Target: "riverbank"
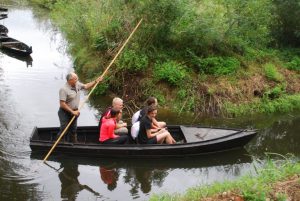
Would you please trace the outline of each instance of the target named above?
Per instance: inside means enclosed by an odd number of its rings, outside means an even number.
[[[61,29],[69,43],[68,50],[73,57],[76,71],[80,74],[82,80],[90,80],[101,73],[140,18],[144,19],[143,23],[119,58],[102,84],[96,89],[94,97],[104,94],[112,94],[123,97],[129,110],[136,110],[136,106],[140,106],[147,97],[155,95],[162,106],[178,112],[190,111],[201,116],[225,116],[229,117],[264,113],[289,112],[300,109],[300,61],[298,43],[299,37],[287,44],[279,37],[281,32],[273,32],[291,24],[279,24],[281,19],[280,10],[285,5],[275,4],[267,0],[259,2],[250,0],[243,8],[238,2],[221,1],[217,3],[210,1],[205,1],[200,4],[195,1],[177,1],[165,0],[158,4],[153,0],[133,1],[116,1],[106,2],[92,1],[87,5],[85,1],[77,0],[72,2],[60,1],[32,0],[35,4],[39,4],[49,9],[54,23]],[[276,9],[277,15],[272,14]],[[289,17],[292,19],[292,11]]]
[[[284,161],[268,160],[260,167],[255,167],[256,173],[250,173],[247,175],[242,177],[235,181],[230,181],[221,183],[217,183],[207,186],[190,188],[185,194],[179,195],[171,195],[167,194],[161,195],[155,195],[150,198],[151,201],[172,201],[188,201],[192,200],[211,201],[217,200],[224,201],[233,200],[231,201],[258,200],[264,201],[269,200],[300,200],[300,163],[289,159]]]

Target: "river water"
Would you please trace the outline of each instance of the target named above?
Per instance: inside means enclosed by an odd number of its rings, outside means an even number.
[[[20,40],[33,47],[32,64],[17,59],[0,52],[0,185],[0,200],[147,200],[152,194],[167,193],[182,193],[188,188],[198,185],[210,184],[216,181],[233,180],[252,171],[257,163],[250,156],[261,159],[265,158],[265,152],[272,152],[282,154],[293,153],[296,157],[300,156],[299,136],[300,126],[300,113],[268,116],[262,116],[240,119],[201,119],[194,116],[177,115],[164,111],[158,116],[169,123],[202,124],[209,126],[242,127],[252,127],[260,129],[258,136],[247,145],[245,149],[209,156],[169,160],[115,160],[58,156],[49,158],[48,164],[43,164],[41,160],[32,157],[29,145],[29,139],[34,126],[42,127],[59,126],[57,114],[58,106],[58,90],[65,82],[65,75],[72,70],[72,60],[65,51],[66,43],[58,30],[50,22],[48,16],[29,7],[19,6],[9,6],[8,18],[0,22],[9,29],[9,36]],[[104,98],[86,104],[82,111],[77,125],[97,125],[98,110],[109,105],[110,98]]]

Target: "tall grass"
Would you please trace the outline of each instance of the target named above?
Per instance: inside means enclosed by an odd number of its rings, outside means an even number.
[[[283,180],[287,178],[296,174],[300,175],[300,163],[298,163],[296,159],[290,157],[283,160],[274,160],[268,159],[267,161],[263,162],[262,167],[256,168],[256,174],[250,173],[242,177],[235,181],[227,181],[220,183],[215,183],[211,185],[200,187],[196,187],[188,189],[186,193],[182,194],[172,195],[166,194],[158,195],[154,195],[149,199],[152,201],[183,201],[200,200],[204,198],[225,192],[231,191],[243,196],[245,200],[250,200],[265,201],[268,197],[272,189],[272,185],[277,181]],[[277,198],[281,198],[285,196],[279,194]],[[262,162],[256,161],[260,163]]]
[[[264,71],[267,78],[274,81],[279,82],[283,81],[284,79],[283,75],[279,73],[275,66],[272,64],[270,63],[268,63],[264,65]]]
[[[261,100],[257,100],[256,102],[248,103],[236,104],[228,102],[224,104],[224,109],[228,116],[241,116],[255,114],[259,113],[264,114],[283,113],[287,113],[300,108],[300,94],[297,94],[293,95],[284,95],[276,99],[272,100],[265,98]]]

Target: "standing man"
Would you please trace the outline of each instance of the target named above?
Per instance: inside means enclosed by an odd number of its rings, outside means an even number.
[[[59,91],[59,99],[60,107],[58,113],[59,118],[60,122],[60,131],[58,135],[60,135],[68,124],[74,115],[76,117],[70,126],[68,131],[67,133],[71,138],[72,143],[77,143],[77,132],[76,134],[77,126],[77,119],[80,114],[78,110],[80,99],[80,90],[85,89],[89,89],[93,87],[97,82],[101,82],[103,77],[99,77],[95,80],[86,84],[83,84],[78,81],[78,76],[74,73],[69,73],[66,77],[67,82],[66,83]]]

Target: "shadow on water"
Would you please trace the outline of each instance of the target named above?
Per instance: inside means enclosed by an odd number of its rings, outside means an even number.
[[[18,55],[14,53],[9,51],[6,49],[0,49],[0,52],[8,56],[21,61],[25,62],[27,67],[32,66],[33,59],[32,58],[30,55],[26,56]]]
[[[61,183],[61,199],[76,200],[77,197],[80,191],[85,190],[89,191],[95,197],[103,199],[105,198],[97,188],[86,184],[81,184],[78,179],[80,173],[78,169],[79,166],[86,167],[96,167],[88,174],[96,175],[98,174],[101,180],[102,186],[106,188],[108,192],[121,191],[120,189],[125,187],[129,189],[129,193],[133,199],[139,199],[144,195],[148,195],[153,189],[162,186],[166,179],[170,179],[171,175],[176,174],[177,171],[195,171],[200,170],[207,171],[211,168],[220,168],[220,171],[226,174],[240,174],[239,167],[243,168],[243,164],[249,164],[253,161],[251,157],[245,149],[238,149],[220,153],[191,157],[163,159],[127,159],[89,158],[72,157],[64,155],[60,155],[50,156],[49,161],[45,163],[52,169],[58,172],[58,176]],[[32,159],[42,159],[44,155],[34,153],[30,154]],[[56,168],[50,165],[53,162],[60,164],[60,168]],[[185,178],[184,174],[182,179]],[[179,176],[178,174],[176,180]]]
[[[73,160],[64,160],[60,165],[60,169],[57,169],[46,162],[45,161],[45,165],[46,165],[57,172],[58,174],[59,179],[61,183],[61,197],[62,199],[71,200],[76,200],[76,198],[79,192],[83,190],[86,190],[93,194],[97,197],[102,197],[100,194],[88,186],[80,183],[78,179],[78,177],[80,174],[78,170],[78,165],[76,162],[75,164]]]
[[[134,167],[149,167],[154,169],[162,167],[175,168],[186,168],[207,167],[223,165],[227,165],[239,163],[248,163],[252,161],[252,159],[246,149],[242,148],[243,149],[236,149],[218,153],[206,154],[190,157],[156,158],[149,158],[145,159],[141,158],[96,158],[80,157],[76,157],[68,155],[61,154],[51,155],[48,160],[50,161],[61,162],[64,160],[69,160],[77,163],[83,165],[102,165],[113,164],[117,167],[125,167],[129,168]],[[41,160],[44,158],[45,154],[41,154],[37,152],[31,152],[31,158]]]

